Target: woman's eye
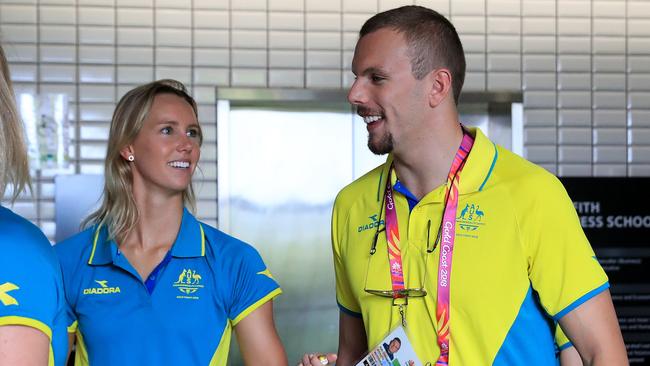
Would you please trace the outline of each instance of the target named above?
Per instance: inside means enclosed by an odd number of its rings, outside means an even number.
[[[199,136],[199,131],[195,129],[190,129],[192,130],[188,130],[187,135],[189,137],[194,138]]]
[[[161,129],[161,133],[167,135],[171,134],[172,130],[172,128],[170,127],[165,127]]]

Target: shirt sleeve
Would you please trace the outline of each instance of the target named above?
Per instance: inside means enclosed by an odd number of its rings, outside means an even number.
[[[231,285],[232,299],[229,309],[229,317],[234,325],[265,303],[271,300],[282,292],[278,284],[275,280],[259,254],[255,249],[245,243],[243,249],[231,262],[231,267],[229,270],[229,274],[235,277]]]
[[[542,306],[556,321],[578,306],[609,287],[607,276],[597,260],[580,224],[579,219],[572,202],[559,180],[551,176],[547,181],[543,189],[539,189],[524,215],[528,215],[528,229],[524,232],[529,268],[529,275],[533,288],[538,292]]]
[[[563,350],[573,346],[572,344],[560,326],[559,323],[556,323],[555,336],[555,342],[559,352]]]
[[[41,240],[40,238],[31,235],[21,240],[1,243],[3,253],[0,257],[0,325],[20,325],[33,327],[43,332],[51,339],[53,326],[57,312],[59,297],[58,290],[60,286],[57,282],[56,263],[54,253],[46,239],[42,238],[42,243],[35,243],[25,242],[25,240]]]
[[[77,295],[77,291],[72,284],[75,272],[79,270],[77,266],[81,260],[77,253],[72,253],[69,249],[70,245],[66,246],[65,243],[58,243],[53,248],[59,260],[62,276],[63,287],[65,295],[65,300],[63,306],[63,323],[67,329],[67,333],[75,333],[78,327],[76,314],[73,309],[74,308],[72,299],[75,299]]]
[[[64,323],[66,327],[68,333],[76,333],[78,327],[78,323],[76,315],[73,310],[66,295],[66,300],[64,306]],[[65,283],[64,286],[65,289]]]
[[[344,258],[342,245],[344,240],[345,230],[347,226],[347,219],[345,214],[341,215],[339,203],[340,195],[335,202],[333,210],[331,228],[331,234],[333,257],[336,285],[336,296],[338,305],[341,311],[349,315],[359,318],[361,317],[361,310],[359,305],[354,296],[352,291],[343,259]]]

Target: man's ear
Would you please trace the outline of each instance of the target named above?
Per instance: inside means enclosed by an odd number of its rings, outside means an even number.
[[[439,68],[431,71],[426,77],[429,84],[431,86],[429,94],[429,105],[433,108],[440,104],[449,97],[451,97],[452,87],[452,76],[450,71],[445,68]]]

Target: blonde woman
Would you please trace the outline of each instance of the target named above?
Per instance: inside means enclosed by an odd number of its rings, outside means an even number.
[[[140,86],[128,92],[118,103],[111,122],[105,168],[105,184],[101,208],[87,219],[88,229],[55,246],[61,262],[69,310],[70,331],[77,340],[76,365],[225,365],[233,328],[247,365],[287,365],[286,357],[273,323],[272,298],[282,292],[255,249],[197,220],[186,207],[193,208],[195,199],[190,180],[199,160],[202,135],[195,102],[179,81],[162,80]]]
[[[66,341],[64,319],[64,299],[60,268],[53,250],[48,240],[36,226],[4,207],[0,207],[0,365],[25,366],[63,365],[65,359]],[[0,47],[0,197],[4,197],[8,184],[13,187],[11,198],[12,203],[30,184],[28,161],[22,131],[22,126],[16,109],[7,62],[2,47]]]

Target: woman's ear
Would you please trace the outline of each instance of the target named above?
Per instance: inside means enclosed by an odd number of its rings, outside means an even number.
[[[429,103],[430,107],[434,108],[440,104],[449,97],[451,96],[452,86],[452,79],[451,72],[445,68],[439,68],[431,71],[426,77],[431,87],[429,94]]]
[[[131,162],[134,161],[134,157],[133,150],[131,145],[127,145],[120,150],[120,154],[122,157],[124,159]]]

